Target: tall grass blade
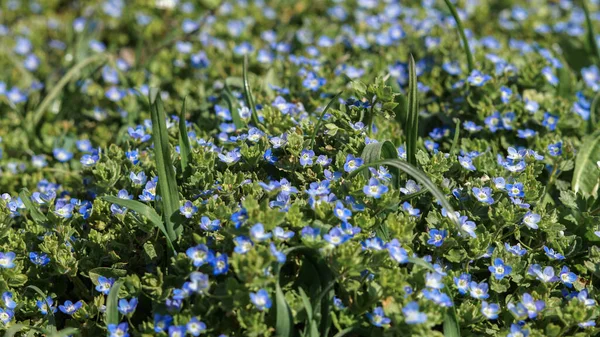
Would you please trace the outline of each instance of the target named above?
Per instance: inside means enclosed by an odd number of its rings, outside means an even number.
[[[309,148],[313,149],[314,145],[316,136],[319,130],[322,123],[324,117],[327,112],[331,107],[338,99],[342,93],[344,91],[340,91],[332,98],[323,110],[320,115],[316,125],[311,136]]]
[[[409,63],[409,78],[408,101],[408,108],[407,119],[405,124],[406,138],[406,145],[407,161],[411,164],[415,166],[417,165],[416,158],[419,113],[418,102],[416,67],[413,56],[410,54]]]
[[[467,65],[470,74],[474,69],[474,63],[473,58],[467,38],[465,34],[463,25],[461,20],[455,7],[450,0],[444,0],[453,17],[455,20],[458,30],[462,43],[464,49],[467,57]]]
[[[118,303],[119,299],[118,296],[119,290],[122,284],[123,284],[123,280],[117,280],[112,286],[109,293],[107,297],[106,308],[106,325],[115,324],[119,324],[119,318]]]
[[[254,100],[249,84],[247,70],[248,72],[248,57],[249,56],[245,55],[243,65],[243,79],[244,95],[246,99],[246,104],[251,111],[252,112],[251,117],[252,122],[257,126],[259,125],[259,121]]]
[[[597,196],[598,189],[600,185],[600,171],[597,162],[600,161],[600,130],[583,138],[582,143],[577,154],[575,164],[572,180],[572,188],[575,193],[582,193],[585,197],[593,196]]]
[[[590,14],[589,9],[587,6],[586,0],[581,0],[581,5],[583,9],[585,16],[587,32],[587,42],[591,50],[590,51],[596,58],[596,64],[600,64],[600,50],[597,43],[594,30],[593,25]]]
[[[179,118],[179,141],[181,161],[182,172],[184,176],[189,163],[191,152],[191,147],[187,131],[185,116],[186,116],[186,98],[184,98]]]
[[[590,106],[590,113],[587,125],[587,133],[590,134],[594,132],[597,125],[597,116],[596,116],[598,104],[600,101],[600,92],[599,92],[595,94],[595,95]]]
[[[155,87],[150,94],[152,128],[156,166],[158,173],[158,193],[162,199],[163,211],[163,216],[167,232],[171,241],[175,242],[183,229],[179,224],[175,224],[171,218],[178,210],[179,206],[179,196],[174,168],[172,163],[168,138],[168,130],[166,126],[166,118],[163,103],[157,89]]]

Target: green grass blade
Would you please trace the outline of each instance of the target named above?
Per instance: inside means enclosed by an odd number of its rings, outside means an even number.
[[[300,287],[298,289],[301,296],[301,299],[307,315],[308,320],[311,321],[313,320],[313,308],[311,304],[310,300],[305,291]]]
[[[600,64],[600,50],[596,41],[594,28],[593,27],[593,23],[591,19],[589,9],[587,6],[586,0],[581,0],[581,5],[583,9],[585,16],[587,32],[587,42],[591,50],[590,51],[596,58],[597,64]]]
[[[119,299],[118,296],[119,290],[122,284],[123,284],[123,280],[117,280],[112,286],[109,293],[107,297],[106,308],[106,325],[115,324],[119,324],[120,320],[119,319],[118,303]]]
[[[455,155],[458,152],[460,139],[459,134],[460,136],[460,128],[461,122],[457,117],[452,120],[456,123],[454,136],[450,151],[451,156]]]
[[[319,130],[322,123],[324,117],[327,112],[331,107],[338,99],[342,93],[344,91],[341,91],[335,95],[329,102],[323,110],[320,115],[316,125],[311,136],[309,149],[314,147],[314,145],[316,136]]]
[[[185,116],[186,116],[186,98],[184,98],[179,118],[179,141],[181,161],[182,171],[184,175],[189,163],[191,151],[191,147],[187,131]]]
[[[44,98],[38,107],[34,112],[32,116],[32,122],[30,125],[32,130],[38,125],[42,118],[48,107],[59,94],[65,86],[79,74],[82,69],[89,65],[99,61],[105,61],[109,55],[101,53],[89,57],[83,60],[74,66],[54,85],[52,87],[51,91]]]
[[[251,111],[252,112],[251,117],[252,122],[257,126],[259,125],[259,121],[254,100],[249,84],[248,79],[248,57],[249,56],[245,55],[243,65],[243,79],[244,95],[246,100],[246,104]]]
[[[105,200],[105,201],[119,205],[127,208],[145,217],[159,229],[165,236],[168,245],[173,251],[176,255],[176,252],[172,241],[169,236],[165,226],[162,219],[156,212],[153,208],[140,202],[135,200],[123,199],[113,196],[105,196],[101,198]]]
[[[222,97],[227,104],[232,117],[232,120],[237,130],[244,128],[246,125],[245,121],[241,119],[240,115],[238,110],[239,104],[233,95],[229,86],[225,80],[225,90],[223,90]]]
[[[20,191],[19,195],[23,203],[34,221],[39,224],[44,224],[48,222],[47,217],[41,212],[39,208],[34,205],[31,200],[31,195],[29,191],[25,188]]]
[[[600,171],[596,162],[600,161],[600,131],[583,138],[582,143],[577,154],[572,181],[572,188],[574,192],[581,193],[585,196],[596,196],[599,186]]]
[[[166,124],[166,118],[162,101],[157,89],[155,87],[150,94],[152,128],[156,166],[158,173],[158,193],[162,199],[164,222],[169,238],[174,242],[181,233],[183,228],[175,224],[171,218],[179,208],[179,196],[174,168],[171,159],[170,149],[168,137],[168,130]]]
[[[455,20],[458,30],[462,43],[464,49],[467,57],[467,65],[470,74],[474,69],[474,63],[473,58],[467,38],[464,32],[464,27],[455,7],[450,0],[444,0],[453,17]]]
[[[48,315],[47,313],[48,320],[48,324],[46,328],[47,332],[53,333],[57,331],[56,327],[56,323],[54,313],[50,304],[47,300],[47,296],[41,289],[36,286],[32,285],[28,285],[25,290],[30,289],[34,291],[39,295],[42,297],[42,301],[46,302],[46,303],[48,310]]]
[[[361,158],[363,159],[363,163],[370,163],[386,159],[398,159],[398,154],[397,150],[393,144],[389,141],[382,141],[384,142],[371,143],[366,145],[363,150],[361,154]],[[395,187],[399,187],[399,170],[395,167],[391,167],[390,172],[393,178],[393,184]],[[369,179],[369,171],[363,171],[365,178]]]
[[[287,302],[278,280],[276,283],[276,303],[275,307],[276,313],[276,335],[282,337],[289,337],[293,336],[294,330],[294,325],[291,310]]]
[[[595,94],[595,95],[590,106],[590,113],[587,125],[587,133],[590,134],[594,132],[597,124],[596,119],[597,121],[596,114],[597,108],[600,101],[600,92],[599,92]]]
[[[419,113],[418,100],[416,68],[414,58],[410,54],[409,65],[409,78],[408,101],[408,108],[407,119],[405,124],[406,138],[406,145],[407,161],[411,164],[417,166],[416,157]]]
[[[369,163],[365,163],[360,167],[351,173],[349,176],[350,179],[369,167],[377,167],[381,165],[395,167],[412,177],[430,192],[433,196],[439,200],[442,206],[446,209],[448,216],[457,226],[461,233],[460,225],[453,208],[442,191],[432,182],[424,172],[404,161],[399,159],[387,159]]]

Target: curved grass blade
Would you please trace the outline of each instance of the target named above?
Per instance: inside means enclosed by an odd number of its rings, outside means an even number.
[[[453,120],[456,124],[454,136],[450,151],[450,155],[455,155],[458,150],[459,146],[460,138],[459,139],[460,132],[460,128],[461,122],[458,118],[454,118]]]
[[[186,98],[184,98],[179,118],[179,138],[180,152],[181,160],[182,172],[184,176],[189,163],[191,151],[191,147],[187,131],[185,116],[186,116]]]
[[[474,63],[473,58],[467,38],[465,34],[461,19],[460,18],[455,7],[450,0],[444,0],[453,17],[455,20],[462,43],[464,49],[467,57],[467,65],[470,74],[474,69]]]
[[[367,144],[364,148],[362,152],[361,157],[364,163],[369,163],[379,161],[385,159],[398,159],[398,154],[397,150],[393,144],[389,141],[385,141],[383,142],[373,143]],[[399,188],[399,179],[398,179],[400,172],[395,166],[390,169],[393,179],[393,185]],[[369,171],[363,171],[365,178],[369,178]]]
[[[284,337],[289,337],[293,336],[294,326],[292,314],[278,280],[276,283],[276,304],[275,308],[276,312],[276,332],[277,336]]]
[[[153,208],[138,201],[126,199],[122,199],[114,196],[105,196],[101,198],[105,200],[105,201],[113,203],[127,208],[147,218],[151,222],[164,234],[168,245],[173,251],[175,255],[176,253],[173,243],[169,236],[165,226],[162,219],[156,212]]]
[[[407,119],[405,124],[406,138],[406,145],[407,161],[411,164],[417,166],[416,157],[419,111],[418,108],[418,100],[417,83],[416,68],[413,56],[410,54],[409,63],[409,78],[408,101],[408,108]]]
[[[123,283],[123,280],[117,280],[112,286],[109,293],[107,297],[106,308],[106,325],[113,324],[119,324],[118,297],[118,293],[120,288]]]
[[[53,86],[50,92],[44,98],[38,107],[34,112],[32,116],[31,125],[32,131],[38,125],[42,117],[49,105],[58,95],[65,86],[84,68],[89,65],[99,61],[103,61],[107,59],[109,55],[100,53],[89,57],[83,60],[74,66],[61,78],[57,84]]]
[[[47,295],[39,288],[33,285],[28,285],[25,290],[30,289],[34,291],[39,295],[42,297],[42,301],[46,302],[46,305],[48,309],[48,315],[47,313],[48,319],[48,324],[46,328],[47,332],[53,333],[57,331],[54,313],[50,304],[47,300]]]
[[[48,222],[47,217],[41,212],[39,208],[34,205],[31,200],[31,195],[29,191],[25,188],[20,191],[19,195],[22,201],[26,208],[29,212],[33,220],[39,224],[43,224]]]
[[[587,130],[588,134],[589,134],[593,133],[596,126],[596,113],[598,105],[600,101],[600,92],[598,92],[594,97],[592,102],[590,106],[590,114],[587,125]]]
[[[343,92],[343,90],[339,92],[329,101],[329,102],[323,110],[320,115],[316,125],[311,136],[310,144],[309,148],[313,148],[316,136],[319,130],[323,120],[324,116],[329,109],[330,109],[334,102],[336,102],[339,97]]]
[[[587,40],[589,47],[592,51],[589,51],[595,55],[597,64],[600,64],[600,50],[596,41],[595,34],[592,21],[590,15],[590,13],[585,0],[581,0],[581,5],[583,9],[585,16],[587,32]]]
[[[259,125],[259,122],[255,104],[253,96],[249,85],[247,72],[248,64],[248,58],[245,54],[243,65],[243,79],[244,95],[246,99],[246,103],[249,109],[251,109],[252,114],[251,117],[252,122],[257,126]]]
[[[242,120],[239,114],[238,107],[239,103],[234,97],[229,86],[225,80],[225,86],[222,94],[222,98],[224,99],[228,106],[230,113],[232,117],[232,120],[237,130],[241,129],[246,127],[246,123]]]
[[[179,196],[174,168],[172,163],[168,138],[168,130],[166,124],[166,118],[163,103],[157,89],[153,88],[150,93],[152,128],[156,166],[158,173],[158,193],[162,199],[163,210],[163,214],[166,230],[171,241],[176,241],[183,229],[179,224],[175,224],[171,218],[179,207]]]
[[[376,167],[383,165],[395,167],[412,177],[426,188],[433,196],[439,200],[441,204],[446,210],[449,218],[457,225],[458,229],[462,232],[458,219],[452,207],[444,194],[428,177],[424,172],[406,162],[399,159],[388,159],[369,163],[365,163],[360,167],[351,173],[349,176],[350,179],[369,167]]]
[[[597,162],[600,161],[600,131],[598,131],[583,138],[583,143],[580,148],[576,158],[575,167],[572,180],[572,188],[575,193],[581,193],[585,196],[596,196],[599,186],[599,171]]]

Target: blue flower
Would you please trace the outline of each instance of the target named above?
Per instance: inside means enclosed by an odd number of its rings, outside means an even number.
[[[520,325],[516,324],[512,324],[511,326],[510,333],[506,336],[509,337],[527,337],[529,334],[529,330],[526,330],[522,329]]]
[[[436,272],[430,272],[426,274],[425,282],[425,286],[429,288],[438,289],[443,289],[444,287],[443,279],[443,275]]]
[[[173,317],[169,315],[154,314],[154,331],[157,333],[166,332],[171,325],[173,321]]]
[[[446,294],[437,289],[423,289],[421,292],[426,299],[430,300],[439,306],[444,307],[451,307],[454,305],[450,297]]]
[[[190,282],[184,283],[183,289],[188,292],[201,294],[208,290],[210,286],[209,283],[209,279],[207,275],[203,273],[195,271],[190,274]]]
[[[543,269],[542,268],[539,264],[534,264],[530,266],[528,270],[528,274],[534,276],[539,280],[545,283],[557,282],[559,279],[556,275],[555,277],[554,269],[550,266],[548,266]]]
[[[414,216],[419,216],[420,214],[420,210],[416,208],[413,208],[413,207],[409,202],[405,201],[402,205],[403,208],[409,215]]]
[[[512,90],[509,88],[504,86],[500,88],[501,98],[502,103],[507,104],[512,96]]]
[[[491,76],[484,74],[477,70],[473,70],[470,74],[467,79],[468,83],[473,86],[478,87],[482,86],[491,79]]]
[[[558,142],[553,144],[549,144],[548,147],[548,153],[552,156],[558,156],[562,154],[562,141],[560,141]]]
[[[427,243],[436,247],[441,247],[444,241],[448,234],[448,231],[446,230],[431,229],[429,232],[429,238],[427,242]]]
[[[115,280],[115,279],[102,276],[98,276],[98,285],[94,288],[98,291],[106,295],[108,295],[113,284],[114,284]]]
[[[16,254],[13,252],[8,252],[6,253],[0,252],[0,268],[10,269],[14,267],[15,266],[14,261]]]
[[[47,315],[51,310],[54,314],[57,310],[57,309],[54,305],[53,299],[50,297],[48,297],[44,300],[38,300],[36,301],[36,305],[40,311],[43,315]]]
[[[278,262],[282,264],[285,263],[286,259],[286,255],[282,252],[278,250],[277,249],[276,245],[272,242],[270,244],[270,252],[271,254],[277,261]]]
[[[478,283],[472,280],[469,284],[469,288],[470,296],[476,299],[487,299],[489,296],[488,292],[489,288],[488,284],[485,282]]]
[[[53,150],[53,154],[55,159],[62,163],[67,162],[72,159],[73,155],[73,153],[66,150],[67,149],[61,148],[54,148]]]
[[[304,87],[313,91],[316,91],[326,83],[326,81],[324,78],[318,77],[315,73],[311,72],[309,72],[303,81],[303,87]]]
[[[286,232],[283,228],[279,227],[275,227],[272,232],[273,232],[273,237],[276,239],[285,241],[286,240],[291,238],[296,234],[292,231],[288,231]]]
[[[2,293],[2,301],[4,302],[4,306],[9,309],[14,309],[17,307],[17,303],[13,300],[13,296],[12,292],[8,291],[4,291],[6,292]]]
[[[382,239],[378,237],[374,237],[372,238],[368,238],[361,242],[362,249],[365,250],[374,250],[378,251],[384,249],[385,245]]]
[[[381,327],[385,325],[387,325],[391,322],[390,318],[386,317],[382,307],[376,307],[373,311],[372,313],[366,313],[367,318],[368,318],[371,323],[372,324],[377,327]]]
[[[359,158],[355,158],[352,154],[348,154],[346,158],[344,166],[344,170],[349,173],[355,170],[363,164],[363,159]]]
[[[128,337],[130,336],[128,332],[128,323],[124,322],[117,325],[118,324],[108,324],[107,327],[109,333],[109,337]]]
[[[334,208],[333,212],[336,217],[342,221],[347,221],[352,215],[352,211],[344,207],[343,203],[341,201],[337,201]]]
[[[118,302],[118,310],[121,314],[126,315],[127,315],[134,312],[136,308],[138,303],[138,299],[134,296],[132,299],[128,301],[127,299],[120,299]]]
[[[524,191],[524,187],[522,183],[515,183],[513,184],[506,184],[505,188],[507,191],[509,196],[514,197],[524,197],[525,195]]]
[[[196,317],[192,317],[188,322],[186,325],[187,332],[191,334],[191,335],[195,337],[200,336],[201,333],[205,332],[207,328],[206,324],[201,321],[199,321]]]
[[[239,254],[244,254],[248,252],[253,247],[254,243],[248,237],[244,236],[238,236],[233,239],[236,246],[235,245],[234,251]]]
[[[469,274],[463,273],[458,277],[454,277],[454,283],[460,294],[466,294],[469,289],[470,284],[471,280],[471,275]]]
[[[265,289],[261,289],[254,293],[250,293],[250,301],[255,305],[258,310],[263,311],[270,308],[272,304],[272,302],[267,291]]]
[[[461,166],[466,169],[470,171],[475,171],[476,169],[472,162],[472,158],[467,156],[458,156],[458,160]]]
[[[559,277],[562,283],[566,285],[569,288],[571,288],[573,283],[577,281],[578,277],[575,273],[571,272],[569,268],[567,266],[563,266],[559,274]]]
[[[491,188],[487,187],[480,188],[474,187],[473,186],[472,191],[475,197],[481,202],[487,204],[492,204],[494,203],[494,199],[492,197],[492,192]]]
[[[223,162],[229,165],[233,164],[237,162],[241,159],[242,156],[239,149],[234,149],[234,150],[226,152],[225,154],[221,153],[218,154],[219,159]]]
[[[72,315],[82,307],[83,303],[84,302],[79,301],[75,303],[70,302],[72,301],[66,300],[63,305],[59,305],[59,310],[64,313],[68,315]]]
[[[200,228],[206,231],[215,231],[221,228],[220,223],[222,222],[221,221],[217,219],[213,220],[206,216],[201,216]]]
[[[303,167],[308,166],[313,164],[313,161],[315,154],[313,150],[306,150],[306,149],[302,151],[300,155],[300,163]]]
[[[399,263],[403,264],[408,262],[408,255],[407,251],[403,248],[401,246],[398,240],[397,239],[393,239],[393,240],[386,244],[386,249],[388,250],[390,257],[398,263]]]
[[[518,130],[517,131],[517,137],[520,138],[525,139],[533,137],[537,134],[537,132],[531,129],[520,129]]]
[[[488,267],[489,270],[494,276],[497,280],[501,280],[512,272],[512,267],[504,264],[503,260],[500,258],[495,258],[492,265]]]
[[[555,260],[562,260],[566,258],[561,254],[558,252],[556,252],[552,249],[544,245],[543,248],[545,253],[550,259]]]
[[[213,275],[218,275],[225,274],[227,273],[229,269],[228,256],[225,254],[218,253],[216,256],[210,263],[213,268]]]
[[[29,255],[30,261],[35,264],[40,266],[44,266],[48,264],[50,261],[50,259],[47,254],[43,253],[34,252],[30,252]]]
[[[191,203],[193,202],[187,201],[186,201],[183,206],[180,207],[180,213],[189,219],[190,218],[197,212],[198,208]]]
[[[339,227],[335,227],[328,232],[330,233],[323,235],[323,239],[332,245],[335,246],[342,244],[350,239],[352,237],[349,235],[344,233]]]
[[[14,316],[14,311],[10,309],[4,309],[0,308],[0,322],[2,322],[5,326],[11,321]]]
[[[176,326],[172,325],[174,326],[170,326],[168,330],[168,337],[185,337],[186,331],[186,327],[184,326]]]
[[[412,325],[425,323],[428,319],[427,314],[419,311],[419,306],[417,302],[412,301],[406,304],[402,310],[405,320],[406,324]]]
[[[544,118],[542,122],[542,125],[546,127],[549,131],[554,131],[556,128],[559,118],[557,115],[550,114],[549,112],[545,112],[544,114]]]
[[[250,232],[250,236],[256,241],[262,241],[270,239],[272,237],[272,233],[266,232],[265,233],[264,227],[262,223],[257,223],[251,227]]]
[[[382,198],[380,197],[388,191],[388,187],[382,184],[380,184],[378,180],[374,178],[370,178],[368,184],[363,187],[363,191],[365,195],[373,197],[377,199]]]
[[[320,229],[311,227],[310,226],[306,226],[302,229],[301,234],[302,238],[310,240],[316,240],[320,233]]]
[[[514,255],[519,256],[523,256],[527,251],[526,249],[521,247],[520,243],[517,244],[513,246],[511,246],[507,243],[504,244],[506,250]]]
[[[538,224],[541,219],[541,216],[535,213],[529,212],[527,212],[524,217],[522,221],[526,226],[532,229],[538,229]]]
[[[589,320],[587,321],[578,323],[578,326],[582,328],[595,327],[596,325],[595,321],[593,320]]]
[[[534,300],[534,298],[528,293],[524,293],[522,297],[521,303],[526,310],[527,310],[527,314],[530,319],[536,318],[538,313],[545,308],[545,302],[542,300]]]
[[[484,301],[482,301],[480,313],[488,319],[493,320],[498,318],[498,314],[500,310],[500,309],[499,305],[494,303],[488,304],[488,302]]]
[[[203,265],[211,262],[214,258],[214,254],[205,244],[200,244],[200,245],[193,247],[188,248],[186,251],[186,255],[192,260],[195,267],[199,267]]]

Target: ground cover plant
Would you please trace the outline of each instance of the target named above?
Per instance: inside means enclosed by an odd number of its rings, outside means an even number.
[[[0,2],[0,330],[4,336],[304,336],[593,336],[597,334],[600,266],[600,134],[598,120],[600,3],[596,1],[489,0],[225,1],[25,1],[9,0]]]

